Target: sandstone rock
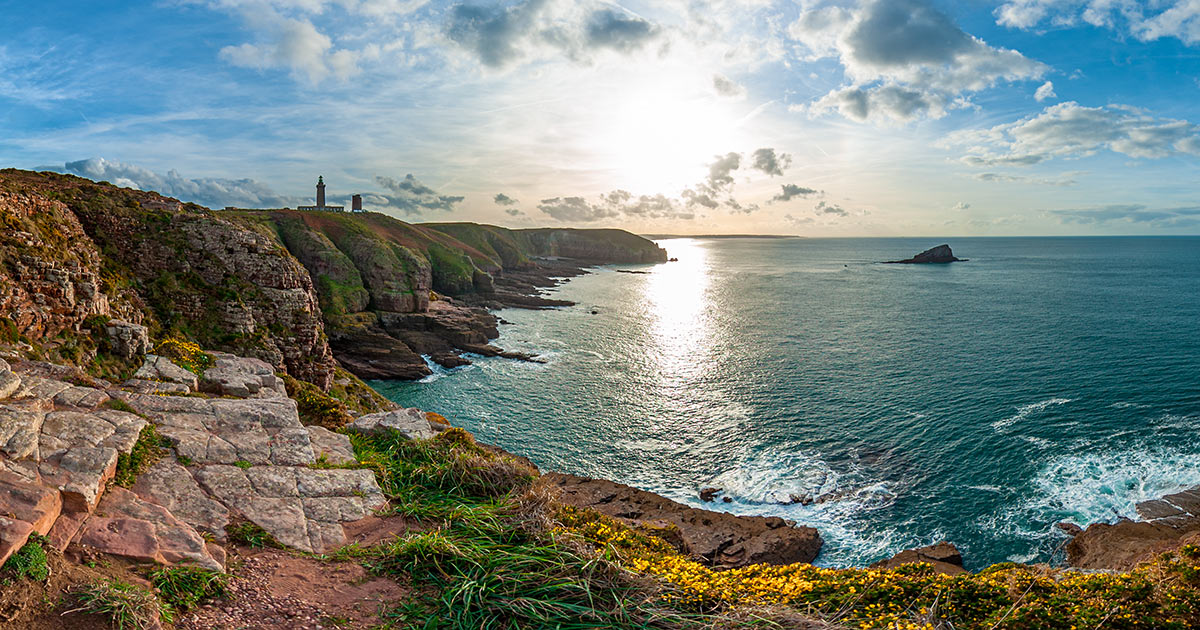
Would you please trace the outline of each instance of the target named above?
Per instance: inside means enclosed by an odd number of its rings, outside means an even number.
[[[329,464],[337,465],[356,462],[349,436],[332,432],[322,427],[313,425],[305,427],[309,435],[309,440],[313,454],[318,460],[324,457]]]
[[[95,508],[105,490],[107,482],[115,475],[118,453],[115,448],[95,447],[76,447],[40,460],[39,470],[43,483],[58,488],[61,492],[65,509],[77,512],[90,512]]]
[[[0,406],[0,454],[16,460],[33,458],[37,459],[38,437],[46,415],[46,405],[38,400],[28,402],[11,402]]]
[[[0,566],[11,554],[20,549],[32,533],[45,534],[50,531],[62,508],[62,500],[58,492],[41,485],[30,483],[12,473],[0,472]]]
[[[1072,566],[1085,569],[1101,569],[1126,570],[1149,559],[1155,554],[1176,549],[1194,537],[1200,536],[1200,487],[1165,496],[1160,499],[1143,502],[1137,505],[1137,511],[1144,521],[1121,520],[1115,523],[1095,523],[1075,534],[1066,547],[1068,563]]]
[[[165,564],[188,562],[217,571],[223,571],[223,567],[208,551],[205,541],[192,527],[176,518],[170,511],[160,505],[142,500],[134,493],[123,488],[112,488],[105,496],[94,515],[87,520],[78,538],[78,544],[106,553]]]
[[[71,388],[73,384],[58,380],[24,374],[22,378],[22,385],[13,397],[19,399],[52,400],[59,394]]]
[[[397,432],[409,439],[428,439],[434,437],[436,432],[426,417],[425,413],[415,408],[363,415],[347,426],[347,430],[368,435],[378,435],[390,432]]]
[[[286,397],[286,389],[280,379],[276,377],[274,369],[271,365],[259,359],[244,358],[225,353],[211,353],[215,360],[214,366],[205,371],[200,381],[200,391],[216,394],[244,398],[260,395],[272,397]]]
[[[135,379],[173,383],[184,385],[191,391],[196,391],[198,380],[195,374],[177,365],[165,357],[154,355],[146,355],[144,364],[134,375]]]
[[[194,475],[202,487],[226,505],[239,511],[248,519],[270,533],[282,544],[305,551],[320,553],[345,543],[345,535],[340,523],[359,520],[369,515],[371,510],[387,502],[369,470],[321,470],[304,467],[271,466],[253,467],[246,470],[232,466],[213,465],[199,468]]]
[[[543,482],[560,489],[562,502],[582,507],[587,507],[631,523],[662,522],[673,524],[678,528],[687,552],[709,565],[720,568],[733,568],[757,563],[780,564],[812,561],[819,552],[822,542],[816,530],[809,527],[794,527],[779,518],[740,516],[688,507],[655,494],[606,480],[590,479],[552,472],[542,477]]]
[[[15,394],[21,386],[21,381],[20,377],[8,369],[5,363],[5,369],[0,370],[0,399],[8,398]]]
[[[889,559],[877,562],[871,565],[871,568],[882,569],[889,569],[912,563],[927,563],[931,565],[935,572],[948,575],[958,575],[966,572],[961,554],[955,546],[949,542],[943,541],[930,546],[902,551]]]
[[[152,348],[146,327],[122,320],[112,319],[107,322],[106,331],[113,354],[128,359],[134,359],[146,355]]]
[[[134,378],[129,379],[122,383],[122,387],[132,392],[142,394],[186,394],[192,391],[188,385]]]
[[[92,387],[77,386],[73,386],[61,392],[54,397],[55,404],[62,406],[83,408],[86,409],[93,409],[108,401],[110,397],[103,391]]]
[[[707,487],[700,490],[699,495],[702,501],[708,502],[712,502],[716,497],[719,494],[723,491],[721,488],[711,487]]]
[[[187,469],[169,457],[161,460],[139,476],[131,490],[144,500],[163,506],[179,519],[200,531],[210,533],[222,540],[225,535],[225,528],[229,522],[229,510],[219,502],[211,498],[203,491]]]

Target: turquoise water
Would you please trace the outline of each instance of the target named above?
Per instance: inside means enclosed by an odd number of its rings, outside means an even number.
[[[1052,560],[1065,538],[1053,525],[1063,519],[1080,524],[1135,516],[1135,503],[1200,482],[1200,238],[959,238],[951,241],[956,254],[972,261],[944,266],[881,265],[874,262],[905,257],[939,243],[929,239],[681,239],[660,242],[679,262],[656,266],[619,266],[645,274],[625,274],[608,268],[574,279],[554,292],[579,306],[547,312],[505,310],[500,346],[545,356],[545,366],[492,358],[415,383],[373,383],[399,403],[441,412],[485,440],[525,455],[546,469],[618,480],[693,505],[747,514],[776,515],[817,527],[827,541],[818,565],[863,565],[909,547],[949,539],[960,546],[971,568],[1002,561]],[[696,491],[710,485],[723,487],[734,502],[701,504]],[[811,505],[787,504],[793,495],[816,498]]]

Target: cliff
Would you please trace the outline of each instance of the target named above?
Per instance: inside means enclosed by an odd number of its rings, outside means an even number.
[[[539,290],[599,262],[665,262],[667,254],[648,240],[617,230],[515,230],[472,224],[413,225],[379,213],[348,214],[292,211],[214,211],[149,192],[127,189],[66,175],[9,170],[0,173],[0,306],[10,317],[0,320],[0,337],[27,339],[40,356],[73,362],[108,361],[104,347],[84,332],[111,318],[147,327],[150,338],[188,338],[208,347],[259,358],[296,377],[328,390],[339,364],[361,378],[419,378],[430,373],[424,355],[449,368],[465,364],[464,352],[515,357],[488,343],[498,335],[498,320],[480,307],[515,306],[537,308],[566,304],[537,296]]]

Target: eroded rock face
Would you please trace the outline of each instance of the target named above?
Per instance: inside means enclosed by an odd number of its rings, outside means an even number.
[[[544,482],[560,489],[563,503],[594,509],[604,514],[637,524],[649,523],[651,532],[655,523],[668,523],[677,526],[683,542],[683,551],[714,567],[733,568],[759,563],[782,564],[813,561],[819,552],[822,542],[816,530],[809,527],[795,527],[776,517],[739,516],[688,507],[655,494],[611,481],[585,478],[558,473],[543,475]]]
[[[253,397],[274,398],[287,397],[286,388],[282,380],[275,375],[275,371],[271,365],[259,359],[237,357],[230,353],[210,353],[214,358],[214,366],[205,371],[199,382],[199,390],[206,393],[244,398]]]
[[[152,349],[147,330],[144,326],[121,320],[113,319],[106,323],[105,328],[113,353],[126,359],[135,359],[148,353]]]

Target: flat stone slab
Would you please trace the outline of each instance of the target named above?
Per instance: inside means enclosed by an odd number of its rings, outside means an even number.
[[[393,432],[398,433],[409,439],[429,439],[435,436],[437,432],[428,420],[424,411],[414,408],[409,408],[386,412],[363,415],[347,426],[347,430],[368,435],[379,435]]]
[[[0,455],[13,459],[37,459],[39,435],[43,423],[50,407],[46,401],[34,400],[8,402],[7,404],[0,404]]]
[[[21,378],[7,367],[7,363],[4,363],[4,369],[0,370],[0,399],[9,398],[19,390],[22,384]]]
[[[318,460],[324,459],[328,464],[337,465],[358,462],[354,454],[352,445],[348,436],[341,434],[335,433],[323,427],[313,425],[305,427],[308,433],[312,451]]]
[[[225,536],[225,528],[229,522],[229,510],[204,492],[188,470],[172,458],[168,457],[157,462],[148,470],[141,474],[131,490],[144,500],[163,506],[175,516],[198,530],[212,534],[222,540]]]
[[[220,395],[244,398],[287,398],[286,389],[281,379],[276,376],[273,366],[259,359],[238,357],[233,354],[219,353],[210,353],[215,359],[214,366],[205,371],[199,382],[200,391]]]
[[[59,394],[75,386],[64,381],[45,378],[27,374],[21,378],[21,386],[12,397],[19,399],[37,399],[52,400]]]
[[[169,565],[186,562],[219,571],[225,568],[209,553],[205,541],[195,529],[177,518],[163,506],[142,500],[134,493],[123,488],[112,488],[106,494],[94,514],[88,518],[76,540],[77,544],[105,553],[146,561],[151,561]]]
[[[91,387],[77,386],[73,386],[55,395],[54,400],[55,404],[68,407],[75,407],[87,409],[94,409],[110,399],[110,397],[104,391]]]
[[[243,469],[232,466],[215,465],[201,468],[194,473],[202,487],[218,499],[270,533],[282,544],[305,551],[322,553],[345,543],[345,533],[340,523],[359,520],[369,515],[372,510],[386,503],[373,474],[366,469],[313,469],[304,467],[266,466]]]

